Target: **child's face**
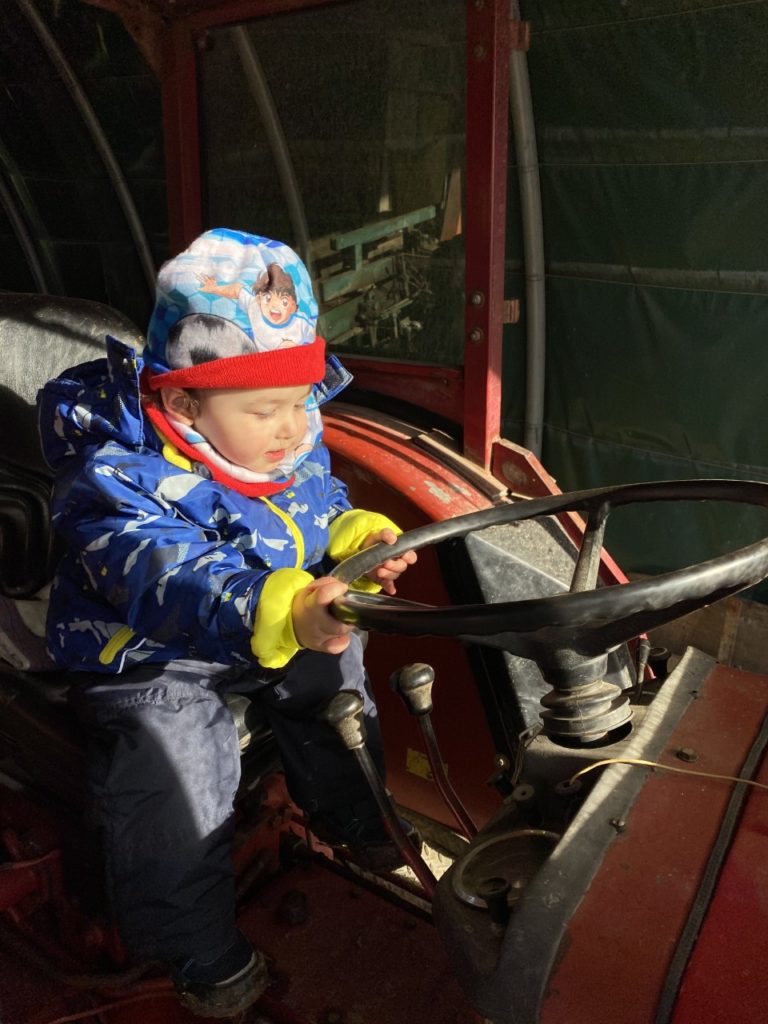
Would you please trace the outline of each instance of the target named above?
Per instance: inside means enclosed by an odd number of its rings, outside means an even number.
[[[296,310],[297,304],[289,293],[273,291],[266,291],[258,294],[257,299],[262,315],[270,324],[280,325],[288,321]]]
[[[199,404],[191,423],[221,455],[233,463],[258,473],[270,473],[302,441],[307,429],[306,401],[311,391],[310,385],[259,389],[234,389],[203,391],[198,392]]]

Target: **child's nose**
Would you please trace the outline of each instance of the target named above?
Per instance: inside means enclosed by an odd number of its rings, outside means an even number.
[[[297,428],[298,418],[297,414],[293,409],[284,413],[280,418],[278,426],[278,436],[283,437],[292,437],[297,433],[298,427]]]

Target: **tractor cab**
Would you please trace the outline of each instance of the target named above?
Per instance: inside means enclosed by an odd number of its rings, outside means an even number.
[[[44,644],[46,597],[61,551],[48,514],[51,478],[36,441],[35,395],[48,378],[101,355],[107,334],[141,349],[157,248],[171,256],[208,226],[225,224],[289,241],[312,269],[326,342],[355,376],[352,386],[324,409],[324,438],[354,504],[385,512],[405,530],[393,550],[420,552],[394,597],[348,592],[333,612],[362,631],[381,720],[387,766],[385,786],[368,753],[355,694],[341,693],[321,713],[357,759],[407,868],[376,874],[321,842],[288,795],[275,742],[256,700],[231,696],[242,761],[235,850],[239,926],[268,957],[271,984],[241,1024],[665,1024],[758,1024],[768,995],[760,958],[768,921],[763,911],[768,676],[729,666],[694,648],[672,655],[653,639],[671,622],[757,585],[768,575],[768,483],[717,479],[639,481],[562,491],[541,463],[544,299],[539,283],[541,221],[530,166],[519,170],[526,242],[523,274],[506,260],[511,133],[520,155],[532,142],[525,56],[531,37],[516,5],[494,0],[407,5],[395,0],[239,0],[77,4],[80,26],[95,27],[108,51],[118,27],[157,82],[167,204],[164,244],[152,202],[134,203],[66,56],[65,37],[20,0],[16,29],[23,53],[55,60],[110,178],[122,214],[120,244],[103,252],[110,294],[75,294],[57,247],[36,239],[30,205],[5,204],[35,285],[0,292],[0,1014],[5,1024],[189,1024],[161,965],[131,962],[110,919],[88,793],[84,739],[67,697],[73,680],[55,666]],[[723,529],[731,544],[690,564],[630,581],[610,554],[613,524],[633,505],[636,524],[705,503],[717,508],[718,521],[757,524],[752,536]],[[351,583],[378,563],[372,548],[335,566],[334,575]],[[518,443],[501,436],[510,400],[525,420]],[[402,834],[401,816],[415,823],[426,842],[418,856]],[[148,130],[123,102],[124,138]],[[150,107],[137,85],[137,109]]]

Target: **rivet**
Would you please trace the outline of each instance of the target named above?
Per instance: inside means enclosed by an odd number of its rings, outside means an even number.
[[[680,760],[688,763],[692,763],[698,760],[698,754],[695,749],[688,747],[682,747],[676,750],[676,757]]]
[[[481,44],[474,45],[473,54],[476,60],[481,60],[485,59],[486,55],[486,48]]]
[[[469,341],[475,344],[479,343],[483,340],[484,336],[484,331],[480,328],[474,328],[469,335]]]

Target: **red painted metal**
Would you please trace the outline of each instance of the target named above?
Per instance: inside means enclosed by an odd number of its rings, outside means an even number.
[[[416,406],[435,415],[461,425],[464,410],[464,388],[462,371],[454,368],[433,366],[424,364],[391,362],[386,360],[344,355],[344,365],[355,375],[354,387],[389,396]]]
[[[248,935],[258,936],[263,949],[273,959],[284,984],[276,987],[273,1002],[303,1022],[340,1021],[385,1024],[480,1024],[480,1017],[471,1010],[452,975],[447,958],[429,921],[405,915],[400,907],[385,902],[348,879],[315,872],[277,878],[260,899],[251,903],[239,922]],[[279,908],[287,893],[298,891],[306,898],[307,919],[293,928],[280,921]],[[269,1004],[263,1008],[268,1019],[273,1020]]]
[[[175,253],[186,247],[204,228],[202,216],[201,157],[199,127],[199,107],[196,66],[198,47],[205,45],[205,32],[209,28],[302,9],[337,3],[341,0],[238,0],[230,3],[218,3],[199,9],[190,4],[186,11],[181,4],[176,8],[163,44],[162,88],[170,250]]]
[[[768,1014],[768,979],[765,962],[765,952],[768,947],[768,793],[753,792],[746,805],[731,848],[724,864],[709,912],[700,933],[683,982],[673,1018],[673,1024],[763,1024]],[[750,680],[756,695],[762,696],[764,710],[768,702],[766,680],[762,678]],[[768,786],[768,760],[764,761],[756,779]]]
[[[541,1016],[541,1024],[594,1024],[598,1021],[619,1021],[623,1024],[649,1024],[656,1019],[656,1004],[676,945],[694,899],[733,786],[727,782],[662,773],[651,774],[626,821],[626,830],[618,835],[572,919],[561,947],[562,955],[552,973]],[[708,942],[695,954],[696,984],[686,982],[685,995],[674,1016],[675,1024],[762,1024],[768,1004],[768,980],[763,961],[768,929],[768,911],[764,893],[747,904],[746,893],[756,894],[755,864],[745,859],[757,847],[766,854],[766,794],[760,793],[750,804],[761,804],[727,876],[725,890],[717,892],[718,915],[704,927]],[[768,699],[768,678],[716,665],[672,736],[661,762],[685,768],[674,752],[681,747],[693,748],[700,755],[691,769],[737,776],[763,720]],[[736,994],[749,976],[749,998]],[[738,914],[723,931],[730,908]],[[699,982],[704,984],[704,998],[695,994]],[[729,947],[726,935],[737,944]]]
[[[466,280],[464,445],[466,455],[485,467],[490,465],[492,444],[498,438],[500,426],[502,323],[506,221],[506,188],[509,108],[509,4],[504,0],[490,0],[486,3],[467,3],[467,28],[466,228],[465,233]]]
[[[196,68],[196,55],[193,34],[185,21],[174,21],[164,43],[164,66],[162,90],[170,248],[173,253],[180,252],[202,231],[201,179]]]
[[[554,477],[549,474],[535,455],[528,450],[504,439],[500,439],[492,446],[491,471],[497,479],[506,483],[512,495],[518,495],[528,498],[533,498],[562,493]],[[604,549],[601,554],[599,577],[605,584],[625,583],[629,580],[612,557]],[[565,531],[575,544],[580,545],[584,532],[584,519],[575,513],[565,513],[558,518]]]
[[[373,682],[382,720],[389,785],[399,803],[454,828],[455,822],[428,770],[428,760],[420,727],[388,685],[391,674],[408,663],[427,662],[435,669],[433,722],[451,781],[471,817],[480,825],[498,809],[499,797],[486,783],[493,772],[495,751],[484,723],[484,713],[463,644],[449,640],[370,635],[365,659]],[[334,469],[349,486],[351,499],[358,506],[378,509],[406,530],[490,506],[489,500],[462,477],[414,444],[409,434],[398,429],[383,417],[374,421],[366,411],[334,402],[325,416],[325,438],[332,452]],[[399,596],[439,605],[450,603],[433,550],[425,550],[419,554],[419,562],[398,581]]]
[[[184,4],[177,4],[177,21],[184,20],[190,29],[198,30],[215,26],[239,23],[262,17],[284,14],[310,8],[314,8],[347,2],[349,0],[223,0],[211,0],[205,4],[189,3],[181,19],[178,15],[178,8],[184,8]]]

